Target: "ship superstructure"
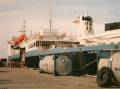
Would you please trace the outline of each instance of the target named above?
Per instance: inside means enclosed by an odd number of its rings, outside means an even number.
[[[79,27],[78,32],[77,40],[79,41],[81,45],[93,45],[108,44],[113,44],[120,43],[120,22],[118,22],[106,23],[105,26],[104,32],[100,34],[96,34],[94,33],[93,22],[93,18],[90,16],[78,16],[76,17],[75,17],[73,22]],[[98,28],[98,30],[102,30],[100,29]]]

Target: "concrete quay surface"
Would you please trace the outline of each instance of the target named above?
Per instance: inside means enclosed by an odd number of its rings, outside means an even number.
[[[97,86],[96,81],[96,77],[94,76],[83,76],[79,77],[73,76],[54,76],[51,74],[47,74],[39,73],[38,70],[34,70],[30,68],[0,68],[0,89],[105,89],[103,88],[101,88]],[[112,87],[111,89],[120,89],[120,87]],[[110,89],[111,88],[104,88],[106,89]]]

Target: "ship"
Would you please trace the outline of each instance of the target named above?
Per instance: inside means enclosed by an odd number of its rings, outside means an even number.
[[[18,66],[21,62],[23,65],[27,65],[29,67],[38,67],[39,60],[40,60],[43,58],[39,56],[40,51],[41,52],[43,52],[49,49],[58,48],[66,48],[75,47],[80,44],[78,43],[80,42],[76,41],[76,37],[75,37],[64,32],[65,33],[58,32],[58,30],[54,29],[53,28],[53,23],[52,16],[53,18],[52,11],[52,2],[53,1],[49,0],[49,29],[43,29],[45,30],[41,33],[42,32],[35,32],[37,33],[30,32],[30,34],[26,34],[26,22],[24,19],[22,29],[20,32],[22,34],[18,35],[20,36],[14,37],[8,42],[8,59],[10,60],[8,60],[10,64],[13,63],[17,64],[18,62]]]
[[[58,48],[68,48],[77,46],[80,43],[76,41],[75,42],[76,38],[70,35],[67,35],[67,33],[62,33],[52,29],[53,30],[44,30],[44,32],[43,33],[37,32],[36,33],[30,32],[27,36],[25,29],[25,20],[24,22],[23,28],[20,32],[20,35],[11,39],[8,43],[8,56],[9,62],[19,63],[21,62],[29,67],[37,67],[40,59],[38,55],[39,53],[40,52],[45,51],[49,49]]]
[[[39,63],[40,60],[45,57],[39,56],[42,54],[47,50],[55,48],[64,48],[64,49],[68,48],[84,46],[89,45],[109,44],[111,44],[120,43],[119,41],[120,37],[120,23],[110,23],[105,24],[105,32],[101,34],[94,34],[93,23],[93,19],[92,17],[87,15],[83,16],[79,16],[75,17],[73,22],[79,26],[78,32],[76,37],[69,35],[68,37],[67,33],[61,33],[54,29],[53,30],[52,12],[51,0],[49,0],[49,29],[44,29],[43,33],[38,32],[34,33],[30,32],[30,33],[28,36],[26,33],[26,24],[25,20],[22,27],[24,28],[19,32],[21,32],[20,36],[15,37],[11,39],[8,43],[8,58],[10,63],[13,62],[18,62],[18,64],[21,63],[28,66],[29,67],[38,67]]]
[[[21,32],[20,36],[17,37],[12,39],[9,43],[8,47],[9,51],[9,57],[8,55],[9,61],[16,62],[20,62],[24,63],[29,67],[38,67],[39,63],[40,60],[45,57],[40,56],[41,53],[46,51],[50,49],[59,48],[68,48],[84,46],[89,46],[105,44],[116,44],[120,43],[120,23],[118,22],[113,23],[109,23],[105,24],[105,32],[101,34],[94,34],[93,25],[93,20],[91,16],[79,16],[75,18],[73,22],[77,24],[81,28],[78,30],[78,34],[77,37],[76,37],[69,35],[68,37],[67,33],[61,33],[56,30],[52,29],[51,26],[51,19],[50,22],[50,29],[46,30],[45,29],[43,33],[38,32],[36,33],[32,33],[32,32],[28,35],[25,34],[25,23],[24,21],[23,30],[19,32]],[[114,25],[114,29],[113,27]]]

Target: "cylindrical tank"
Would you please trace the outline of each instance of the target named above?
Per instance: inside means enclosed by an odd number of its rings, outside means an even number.
[[[112,69],[115,76],[119,83],[120,83],[120,52],[117,52],[113,54],[112,57]]]
[[[55,63],[56,73],[59,75],[64,75],[62,76],[69,75],[84,74],[96,74],[97,72],[97,63],[95,62],[96,58],[97,57],[95,53],[85,53],[77,54],[79,53],[75,54],[73,53],[69,55],[61,55],[57,58],[55,62],[56,64]],[[90,63],[92,62],[94,62],[88,66],[85,65],[88,65]]]
[[[39,64],[40,72],[53,73],[54,73],[54,55],[47,55],[49,56],[44,56],[46,57],[42,60],[40,60]]]
[[[70,58],[67,56],[61,56],[63,55],[59,56],[56,60],[56,71],[58,74],[59,75],[70,75],[72,71],[72,64]]]
[[[119,84],[120,82],[120,52],[114,52],[113,54],[112,52],[111,58],[101,58],[98,65],[99,70],[100,70],[104,67],[108,67],[109,68],[110,67],[111,68],[115,78]],[[113,82],[117,83],[114,81],[113,81]],[[112,61],[111,59],[112,57]]]
[[[109,58],[101,58],[98,65],[98,70],[100,71],[103,67],[107,67],[109,62]]]

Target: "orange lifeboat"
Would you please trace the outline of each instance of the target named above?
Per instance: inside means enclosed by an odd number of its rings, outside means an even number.
[[[16,45],[20,43],[24,40],[26,39],[26,35],[24,34],[23,34],[19,36],[14,40],[14,45]]]

